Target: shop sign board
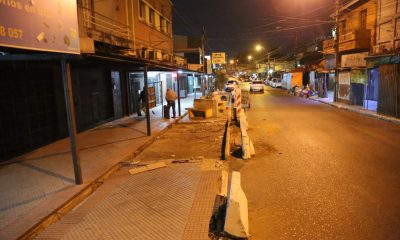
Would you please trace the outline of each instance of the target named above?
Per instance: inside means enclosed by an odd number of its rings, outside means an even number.
[[[368,57],[368,52],[362,52],[364,53],[360,53],[352,54],[342,55],[341,62],[341,67],[345,68],[346,67],[366,67],[366,62],[365,58]]]
[[[212,64],[226,64],[226,56],[225,52],[214,52],[216,53],[212,53]]]
[[[0,0],[0,46],[41,51],[75,54],[80,54],[79,35],[78,29],[77,8],[77,4],[76,0],[28,0]]]

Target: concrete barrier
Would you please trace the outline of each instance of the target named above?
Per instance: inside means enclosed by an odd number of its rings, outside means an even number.
[[[249,124],[248,126],[247,117],[245,113],[242,113],[240,116],[240,128],[245,128],[243,129],[248,130]]]
[[[250,236],[249,232],[248,209],[248,202],[244,192],[241,187],[240,174],[241,173],[233,171],[232,174],[230,183],[228,196],[227,203],[226,215],[225,220],[224,231],[231,236],[239,238],[247,238]]]
[[[241,116],[240,128],[241,132],[241,140],[242,154],[242,158],[245,159],[250,159],[252,155],[255,155],[255,151],[254,146],[247,133],[248,126],[247,119],[244,113],[242,113]]]

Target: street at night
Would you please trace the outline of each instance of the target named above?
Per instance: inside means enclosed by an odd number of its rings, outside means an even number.
[[[249,134],[255,144],[256,156],[243,164],[236,166],[242,174],[242,184],[249,201],[249,214],[252,237],[256,239],[398,239],[400,235],[400,205],[398,200],[400,196],[400,163],[399,158],[400,126],[381,121],[336,108],[307,99],[288,96],[286,91],[267,88],[265,95],[253,94],[251,110],[247,112],[250,126]]]
[[[26,239],[103,240],[246,240],[399,240],[400,233],[400,0],[100,0],[0,0],[0,240]]]

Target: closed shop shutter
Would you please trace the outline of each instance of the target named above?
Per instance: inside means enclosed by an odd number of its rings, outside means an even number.
[[[370,69],[368,73],[368,84],[366,96],[366,100],[369,100],[378,101],[378,92],[379,70],[378,68],[372,68],[374,69]]]
[[[364,88],[368,78],[366,69],[356,69],[351,71],[351,75],[350,79],[351,83],[350,90],[351,90],[350,99],[351,104],[356,105],[363,106],[364,94]]]
[[[351,83],[351,96],[350,101],[352,105],[356,105],[363,106],[364,92],[364,84],[356,83]]]
[[[380,75],[379,86],[378,109],[377,108],[378,113],[383,113],[381,114],[392,116],[399,117],[399,104],[400,100],[399,95],[400,90],[399,83],[399,71],[400,69],[398,64],[389,64],[387,65],[383,65],[379,66],[379,71]]]

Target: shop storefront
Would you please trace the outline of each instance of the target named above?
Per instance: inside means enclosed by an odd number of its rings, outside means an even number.
[[[338,89],[337,87],[338,94],[337,94],[339,103],[340,102],[349,103],[350,101],[350,87],[351,71],[349,70],[340,70],[338,73]]]
[[[367,91],[368,109],[375,108],[377,112],[381,114],[400,118],[400,55],[390,54],[388,55],[381,55],[368,57],[367,60],[369,70],[368,73],[368,82]]]

